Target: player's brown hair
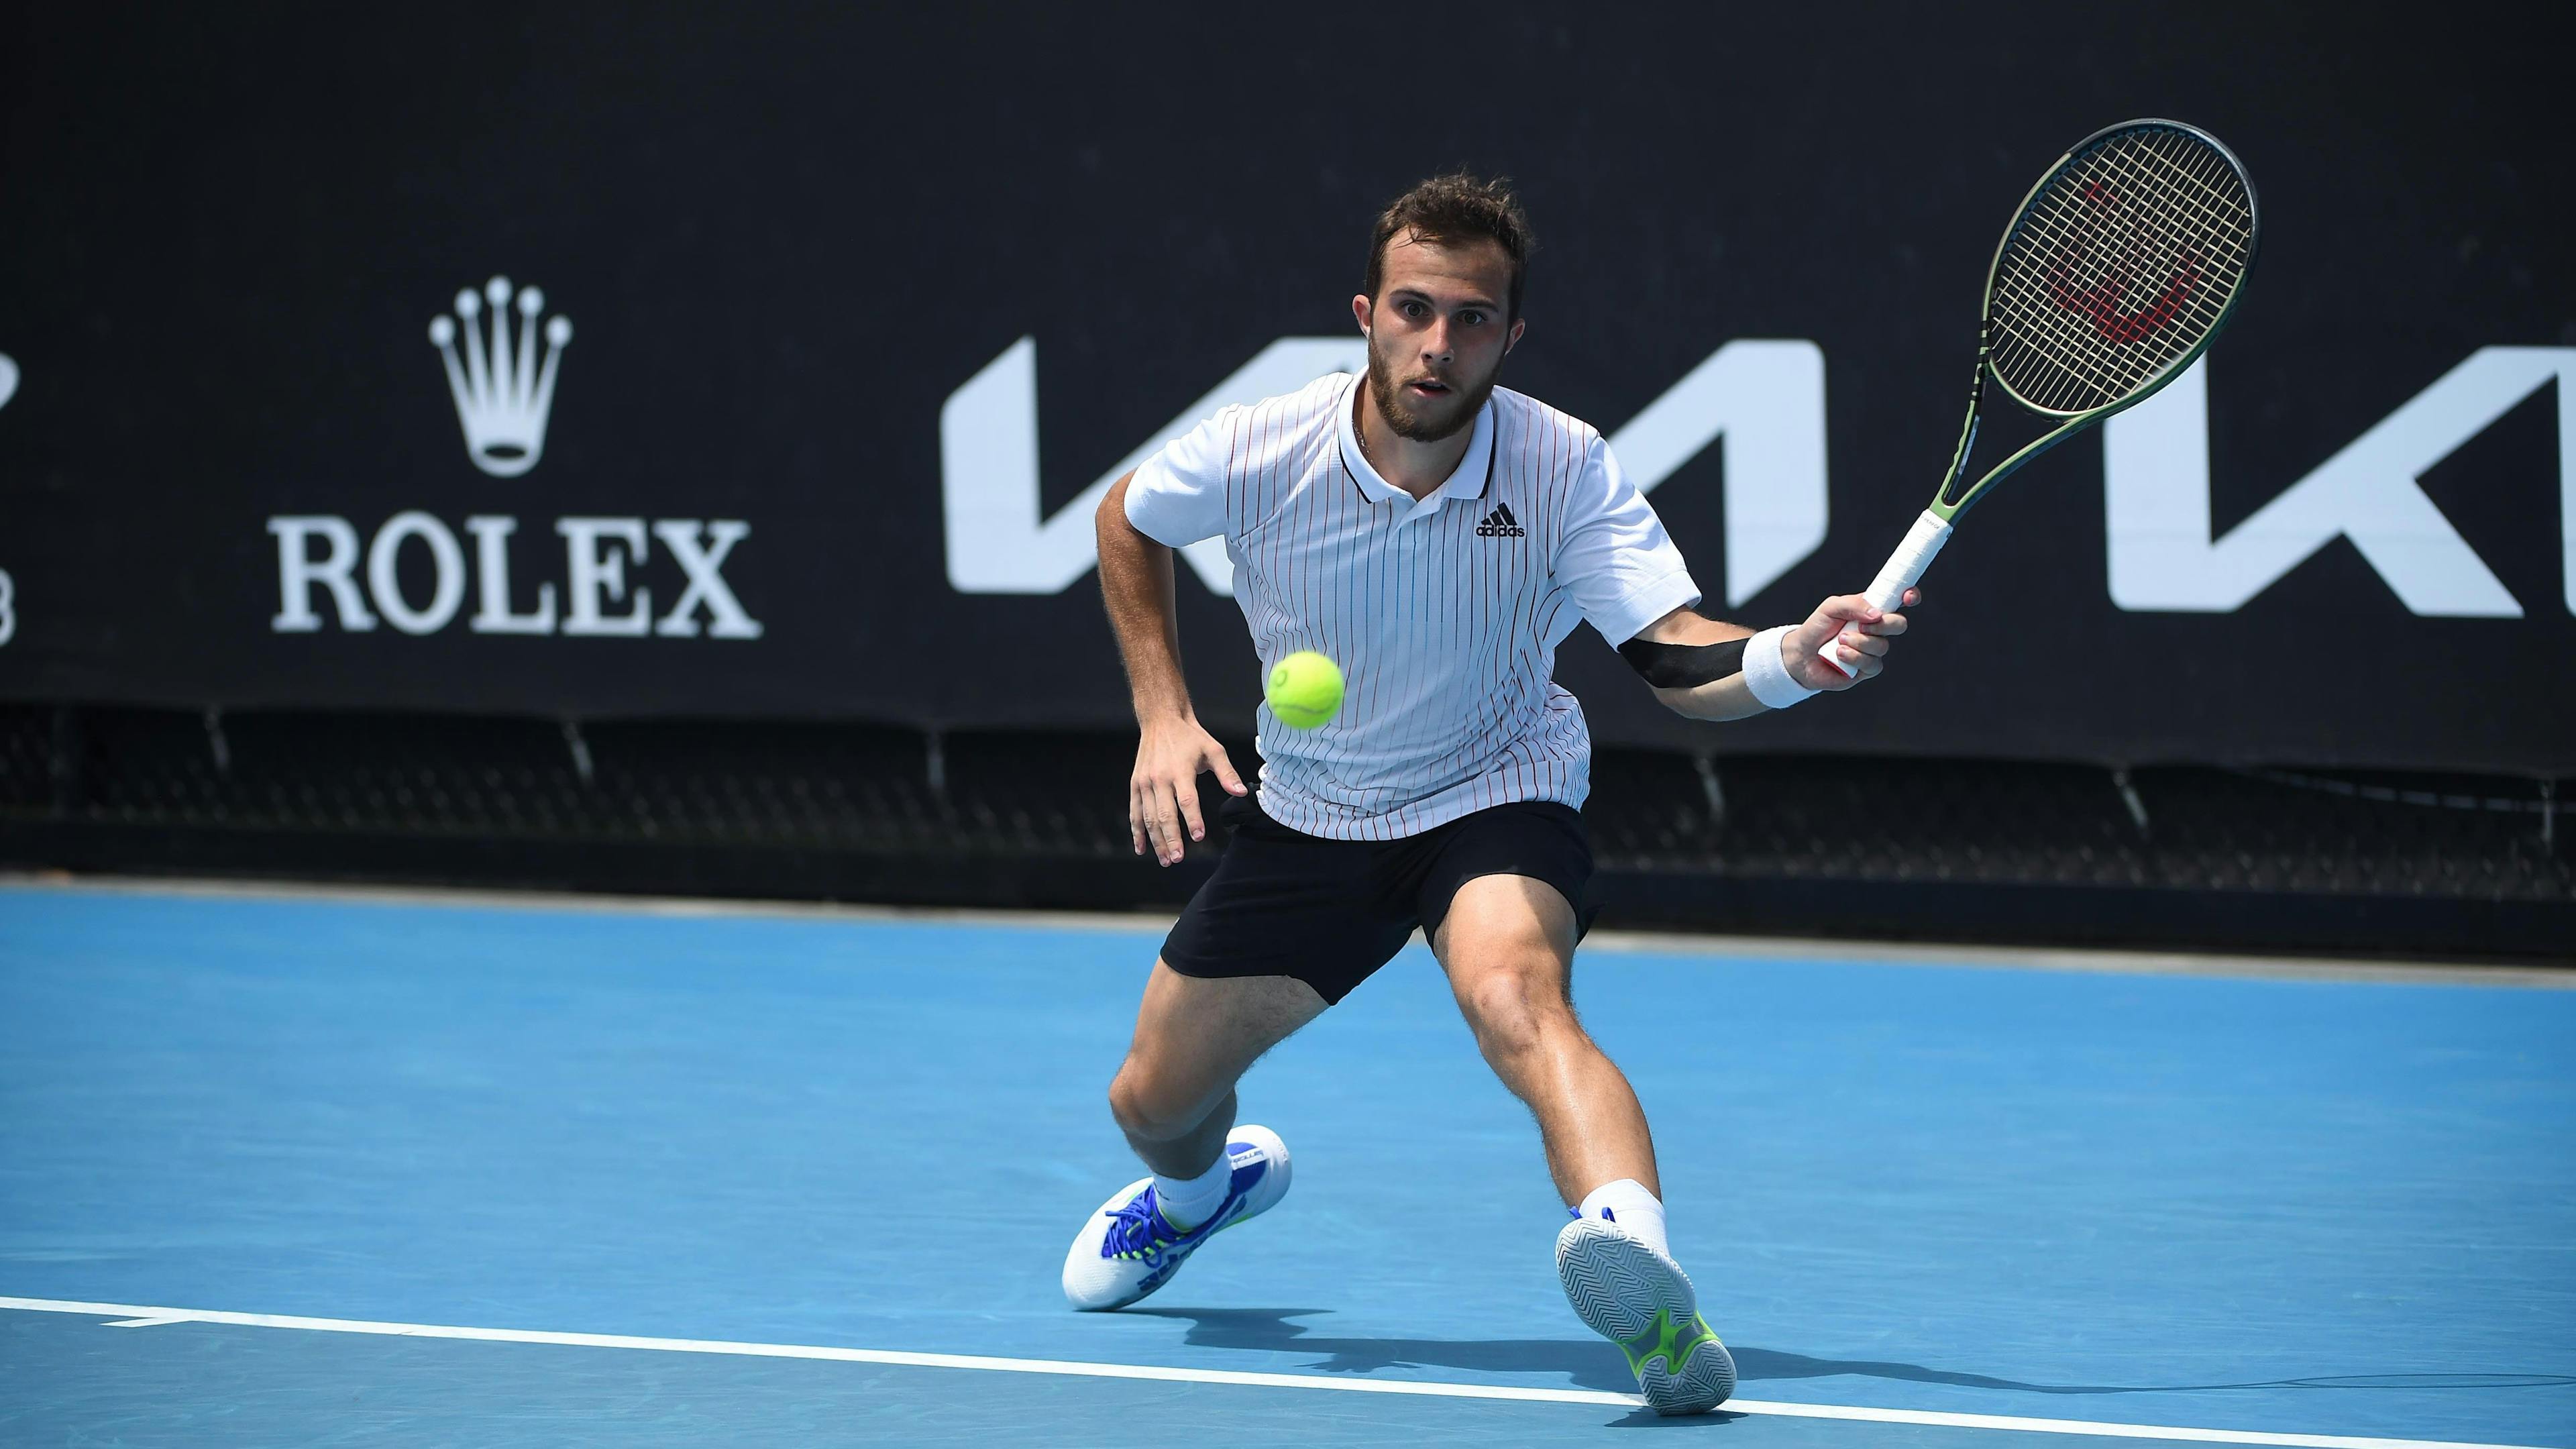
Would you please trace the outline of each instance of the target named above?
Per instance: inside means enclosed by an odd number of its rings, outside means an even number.
[[[1391,241],[1408,234],[1426,242],[1449,244],[1486,238],[1499,244],[1510,261],[1507,305],[1513,319],[1520,315],[1527,256],[1536,246],[1529,221],[1506,178],[1481,179],[1463,171],[1425,179],[1394,200],[1379,216],[1374,226],[1363,289],[1374,302],[1382,285],[1384,256]]]

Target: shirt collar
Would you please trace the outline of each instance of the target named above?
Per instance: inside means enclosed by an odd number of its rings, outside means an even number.
[[[1482,496],[1490,483],[1494,450],[1494,409],[1490,395],[1480,408],[1473,425],[1470,442],[1455,471],[1440,486],[1417,503],[1410,494],[1381,478],[1360,446],[1355,423],[1356,407],[1364,405],[1360,394],[1365,374],[1354,374],[1338,412],[1339,443],[1345,466],[1365,498],[1394,505],[1398,523],[1433,515],[1448,498]]]

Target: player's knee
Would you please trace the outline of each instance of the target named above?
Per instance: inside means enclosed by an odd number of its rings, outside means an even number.
[[[1121,1069],[1109,1087],[1108,1102],[1113,1118],[1127,1135],[1149,1141],[1168,1141],[1184,1136],[1197,1125],[1197,1116],[1189,1110],[1194,1104],[1183,1103],[1148,1070],[1131,1058]]]
[[[1491,1060],[1522,1056],[1541,1050],[1552,1033],[1573,1026],[1570,1008],[1541,971],[1498,969],[1484,972],[1461,993],[1462,1003],[1483,1052]]]

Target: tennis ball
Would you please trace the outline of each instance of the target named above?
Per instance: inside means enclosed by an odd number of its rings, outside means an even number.
[[[1313,729],[1333,717],[1343,699],[1344,681],[1340,669],[1331,659],[1312,651],[1297,651],[1280,660],[1269,673],[1264,694],[1272,712],[1284,723],[1297,729]]]

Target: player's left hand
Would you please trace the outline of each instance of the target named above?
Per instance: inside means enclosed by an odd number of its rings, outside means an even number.
[[[1781,637],[1785,665],[1790,675],[1805,688],[1827,691],[1843,691],[1882,672],[1892,638],[1905,632],[1909,624],[1904,614],[1875,610],[1863,596],[1857,594],[1827,598],[1807,621]],[[1834,643],[1837,657],[1857,671],[1855,675],[1845,675],[1818,656],[1829,640]],[[1921,589],[1908,589],[1899,607],[1911,608],[1922,603]]]

